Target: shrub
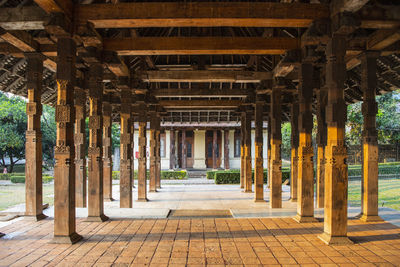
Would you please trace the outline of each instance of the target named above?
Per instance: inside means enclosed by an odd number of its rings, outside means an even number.
[[[42,179],[42,183],[49,183],[53,181],[54,179],[55,178],[49,175],[43,175]]]
[[[378,167],[378,171],[379,175],[389,175],[391,174],[396,175],[400,174],[400,165],[398,164],[389,164],[383,163],[385,164],[379,164]],[[362,174],[362,169],[361,165],[352,165],[348,167],[348,176],[361,176]]]
[[[112,180],[119,180],[120,178],[120,171],[112,171]]]
[[[216,184],[239,184],[240,182],[240,170],[224,170],[222,171],[213,171],[214,179]],[[282,182],[290,178],[290,168],[282,168]],[[263,175],[264,179],[264,183],[267,183],[268,179],[268,170],[264,169]],[[254,171],[252,171],[252,180],[254,183]],[[210,171],[211,172],[207,172],[207,174],[212,172]]]
[[[187,178],[187,174],[186,170],[182,170],[180,171],[161,171],[161,179],[176,179],[180,180],[185,179]]]
[[[11,182],[14,183],[25,183],[25,176],[11,176]]]
[[[216,171],[207,171],[206,174],[207,179],[215,179],[215,175]]]
[[[11,178],[11,173],[1,173],[0,176],[0,180],[10,180]]]

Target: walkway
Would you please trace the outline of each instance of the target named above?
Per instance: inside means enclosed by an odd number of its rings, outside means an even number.
[[[84,236],[84,241],[73,245],[49,244],[52,237],[53,220],[49,219],[36,223],[25,220],[21,220],[0,230],[8,234],[0,241],[0,266],[7,266],[72,266],[136,266],[200,266],[209,265],[222,266],[226,265],[247,266],[269,266],[310,264],[332,266],[397,266],[400,262],[400,229],[388,223],[362,223],[357,220],[349,220],[349,235],[356,244],[345,246],[326,246],[316,236],[322,232],[322,223],[306,224],[297,224],[291,219],[252,218],[254,219],[192,219],[174,220],[170,219],[148,220],[114,220],[102,223],[85,222],[79,220],[77,226],[78,232]]]

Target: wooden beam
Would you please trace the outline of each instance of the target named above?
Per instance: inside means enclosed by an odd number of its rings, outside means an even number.
[[[251,55],[262,54],[271,54],[278,55],[282,54],[287,50],[291,50],[300,48],[300,40],[295,38],[273,37],[275,38],[249,37],[140,37],[138,38],[110,38],[104,39],[103,46],[105,50],[115,51],[120,55],[126,56],[131,55],[199,55],[204,54],[208,55],[215,54],[242,54]]]
[[[67,17],[71,18],[72,17],[73,7],[73,2],[70,0],[34,0],[35,3],[47,13],[49,14],[54,13],[63,13],[68,16]]]
[[[249,91],[241,89],[226,89],[222,90],[210,89],[193,89],[172,88],[174,89],[168,88],[170,89],[153,89],[149,92],[151,96],[158,97],[215,97],[247,97]]]
[[[38,50],[39,46],[39,44],[32,37],[28,32],[24,31],[7,31],[1,28],[0,29],[0,38],[24,52],[33,52]]]
[[[229,108],[236,108],[243,102],[240,100],[160,100],[158,103],[163,107],[167,109],[180,108],[180,109],[185,108],[199,108],[206,107],[210,109],[215,108],[222,108],[220,107]]]
[[[43,22],[48,18],[46,14],[40,7],[33,6],[24,6],[20,8],[0,8],[0,27],[6,30],[43,30],[44,28]]]
[[[215,71],[200,70],[196,71],[144,71],[138,73],[138,78],[146,82],[221,82],[244,83],[255,83],[259,82],[263,80],[269,80],[272,78],[272,74],[269,72],[238,71]]]
[[[308,27],[313,20],[329,17],[329,6],[321,4],[287,3],[265,3],[233,2],[225,3],[221,2],[173,3],[158,2],[138,3],[101,4],[81,5],[77,6],[75,16],[78,20],[79,25],[88,21],[93,22],[96,28],[128,28],[151,27],[263,27]]]

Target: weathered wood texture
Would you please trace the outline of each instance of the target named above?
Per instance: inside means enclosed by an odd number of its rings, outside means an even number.
[[[298,172],[297,213],[295,220],[299,222],[311,222],[316,220],[314,217],[314,182],[313,159],[312,134],[313,122],[312,108],[313,94],[313,87],[312,83],[313,79],[313,67],[311,63],[301,63],[299,70],[299,106],[298,127],[299,137],[298,160]]]
[[[263,163],[264,160],[263,155],[263,119],[264,101],[256,101],[255,108],[255,169],[254,173],[255,195],[255,202],[264,202],[264,179],[263,170],[264,172]]]
[[[28,102],[26,105],[27,120],[26,141],[26,152],[25,150],[26,158],[25,173],[26,179],[25,186],[26,204],[25,215],[32,217],[36,220],[40,220],[48,217],[43,214],[43,208],[42,169],[42,141],[41,124],[42,106],[41,102],[43,71],[43,59],[41,55],[36,53],[26,55],[27,62],[26,83],[28,94]]]
[[[89,68],[89,77],[88,81],[89,97],[89,104],[90,108],[89,113],[89,135],[88,158],[88,214],[87,221],[104,221],[108,220],[108,217],[104,215],[103,186],[103,146],[102,141],[103,119],[102,111],[103,89],[103,66],[99,63],[92,63]]]
[[[54,237],[53,242],[60,243],[75,243],[83,237],[76,233],[75,208],[75,167],[74,160],[75,156],[74,139],[74,123],[75,119],[74,100],[74,90],[76,73],[75,66],[76,45],[72,38],[65,37],[63,38],[58,38],[57,47],[58,56],[57,61],[57,100],[56,111],[57,137],[55,149],[54,188],[55,192],[54,195]]]
[[[157,113],[156,120],[157,118],[156,123],[156,188],[159,189],[161,188],[161,150],[160,152],[161,146],[161,122],[160,115],[158,114]]]
[[[82,207],[82,208],[87,206],[87,180],[86,157],[86,104],[86,94],[85,89],[75,88],[75,131],[74,135],[75,149],[75,176],[76,184],[75,188],[76,198],[76,207]]]
[[[252,192],[252,162],[251,147],[251,122],[252,114],[250,110],[245,112],[245,127],[244,148],[244,176],[244,192]]]
[[[268,164],[267,169],[268,175],[267,173],[268,184],[267,182],[268,188],[271,188],[271,177],[272,173],[271,156],[271,127],[272,129],[271,120],[271,116],[268,116],[268,121],[267,138],[268,143],[267,146],[268,146],[267,151],[267,164]]]
[[[375,100],[377,81],[376,70],[377,72],[377,59],[379,53],[368,51],[363,54],[361,58],[361,85],[363,92],[363,98],[362,111],[364,119],[362,138],[363,142],[362,185],[362,215],[360,219],[364,221],[379,221],[383,220],[378,215],[378,143],[376,125],[377,102]]]
[[[263,55],[267,54],[274,55],[279,55],[283,54],[288,50],[300,49],[300,40],[295,38],[279,37],[266,38],[260,37],[170,37],[140,37],[138,38],[105,38],[103,43],[106,50],[115,51],[121,56],[156,55],[218,55],[222,54],[243,55]]]
[[[281,145],[282,141],[281,126],[281,118],[282,114],[281,107],[281,98],[282,86],[276,84],[273,88],[271,96],[271,108],[270,112],[271,130],[271,150],[270,185],[270,208],[282,208],[282,174],[281,169],[282,165],[281,154]]]
[[[240,172],[240,188],[244,189],[245,179],[245,148],[244,150],[245,144],[245,115],[243,112],[241,115],[241,126],[240,131],[241,129],[240,142],[241,147],[240,156],[241,163]]]
[[[344,56],[346,49],[346,36],[334,33],[332,37],[329,41],[326,50],[327,59],[326,70],[326,85],[328,92],[327,106],[326,110],[327,130],[327,145],[325,149],[325,190],[324,221],[324,233],[318,237],[327,244],[347,244],[351,242],[347,237],[347,213],[348,191],[348,173],[346,160],[347,158],[347,149],[345,143],[345,124],[347,113],[346,105],[344,99],[344,82],[346,77]]]
[[[229,170],[230,169],[229,158],[230,158],[229,153],[230,153],[229,148],[229,130],[225,130],[223,131],[224,135],[224,168],[225,170]]]
[[[299,160],[298,153],[299,141],[298,122],[299,110],[299,106],[298,102],[294,102],[292,105],[291,110],[291,171],[290,169],[291,177],[290,185],[291,201],[296,203],[297,199],[298,176],[298,158]]]
[[[175,130],[170,130],[170,166],[169,166],[171,170],[174,170],[176,165],[176,134]]]
[[[93,22],[95,27],[100,28],[163,27],[307,27],[314,20],[329,17],[329,6],[319,4],[285,3],[230,2],[228,3],[218,2],[199,2],[175,3],[171,2],[155,3],[119,3],[115,5],[105,4],[80,5],[76,7],[75,14],[80,23]]]
[[[327,88],[324,86],[317,90],[317,157],[316,190],[316,208],[324,208],[324,197],[325,175],[325,147],[327,144],[327,131],[326,116],[327,94]]]
[[[157,122],[156,113],[154,112],[149,112],[150,122],[149,138],[150,148],[149,147],[150,155],[150,170],[149,187],[149,191],[152,192],[156,192],[157,190],[156,186],[157,174],[156,175],[157,169],[157,150],[157,136],[156,138],[157,133],[156,126]]]
[[[113,201],[112,192],[112,133],[112,107],[109,101],[109,96],[105,96],[107,97],[103,102],[103,185],[104,201]]]
[[[139,147],[138,170],[138,201],[147,201],[147,188],[146,169],[147,171],[146,162],[146,135],[147,118],[146,111],[147,107],[143,104],[140,104],[140,112],[138,116],[139,124],[138,142]]]
[[[121,90],[121,96],[120,127],[121,131],[120,138],[120,208],[132,208],[132,178],[133,174],[131,164],[132,166],[132,138],[132,128],[131,108],[132,94],[130,89],[125,88]]]

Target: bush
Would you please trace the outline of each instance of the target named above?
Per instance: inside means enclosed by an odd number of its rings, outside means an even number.
[[[389,175],[391,174],[395,175],[399,175],[400,173],[400,166],[397,162],[397,164],[388,164],[384,163],[378,165],[378,171],[379,175]],[[362,169],[361,165],[352,165],[348,167],[348,176],[361,176],[362,174]]]
[[[216,171],[207,171],[206,174],[207,179],[215,179],[215,175]]]
[[[216,184],[239,184],[240,182],[240,170],[222,170],[220,171],[213,171],[207,172],[207,175],[213,175]],[[290,168],[282,168],[282,183],[286,180],[290,178]],[[264,169],[263,175],[264,179],[264,183],[268,183],[268,170]],[[252,180],[254,183],[254,169],[252,172]]]
[[[1,173],[0,176],[0,180],[10,180],[11,178],[11,173]]]
[[[120,178],[120,171],[112,171],[112,180],[119,180]]]
[[[11,182],[14,183],[25,183],[25,176],[11,176]]]
[[[161,171],[161,179],[175,179],[180,180],[185,179],[187,178],[187,174],[186,170],[182,170],[180,171]]]
[[[55,178],[49,175],[43,175],[42,179],[42,183],[49,183],[53,181],[54,179]]]

